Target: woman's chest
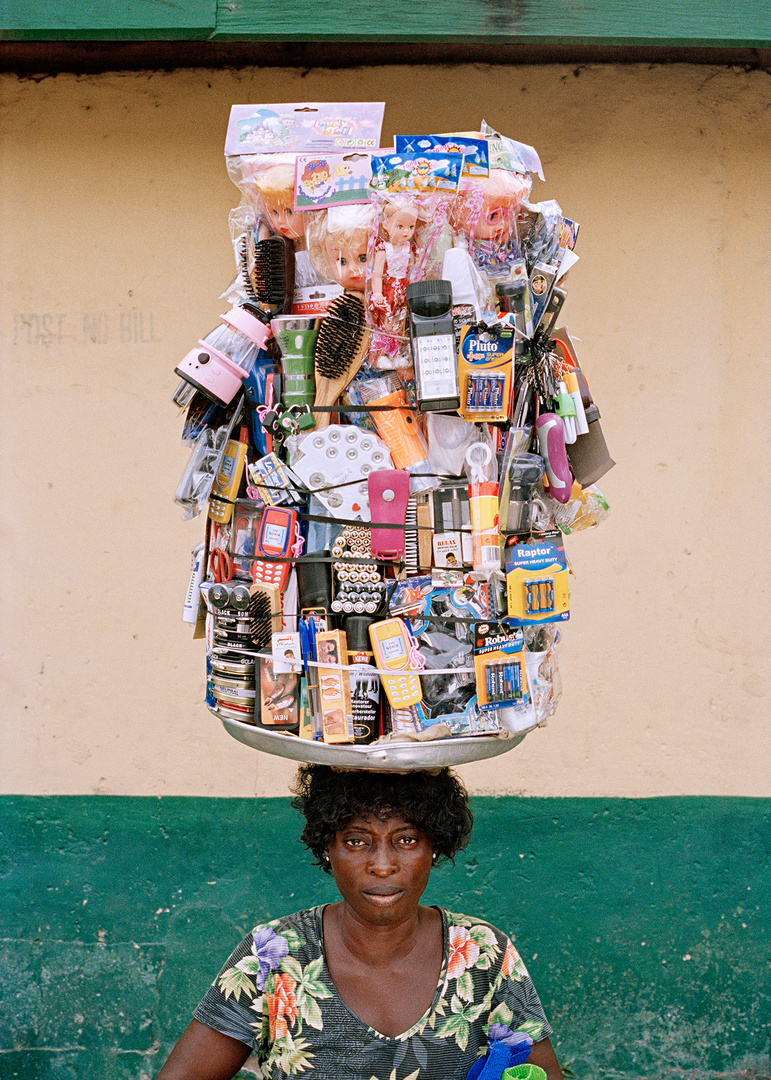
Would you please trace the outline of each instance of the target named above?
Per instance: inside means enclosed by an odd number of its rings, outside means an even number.
[[[395,1038],[412,1028],[430,1011],[436,995],[441,961],[435,964],[395,964],[382,969],[359,968],[355,965],[338,966],[334,974],[335,987],[345,1006],[363,1022],[384,1036]]]

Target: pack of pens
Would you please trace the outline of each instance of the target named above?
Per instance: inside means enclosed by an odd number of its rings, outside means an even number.
[[[537,198],[545,176],[536,150],[473,118],[464,131],[383,133],[384,102],[234,104],[225,139],[225,163],[240,200],[228,218],[234,263],[217,326],[192,332],[189,351],[173,367],[180,381],[174,396],[189,457],[174,496],[185,518],[200,520],[182,617],[206,649],[206,704],[229,728],[283,736],[274,752],[300,757],[314,743],[342,755],[351,746],[414,744],[408,763],[423,761],[421,748],[447,739],[459,746],[521,736],[554,714],[560,694],[557,646],[570,614],[569,535],[601,524],[610,507],[598,483],[612,466],[587,362],[563,317],[580,229],[553,198]]]

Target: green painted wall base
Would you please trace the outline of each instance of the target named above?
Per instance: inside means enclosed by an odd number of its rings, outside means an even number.
[[[770,1076],[771,954],[768,941],[771,906],[771,800],[732,798],[673,798],[644,800],[479,798],[473,801],[477,822],[472,843],[454,866],[435,871],[425,900],[485,917],[515,935],[554,1027],[558,1055],[581,1080],[745,1080]],[[298,821],[285,800],[13,796],[0,799],[0,948],[0,1079],[12,1080],[141,1080],[154,1076],[201,995],[236,941],[258,920],[335,898],[334,885],[310,863],[298,840]]]

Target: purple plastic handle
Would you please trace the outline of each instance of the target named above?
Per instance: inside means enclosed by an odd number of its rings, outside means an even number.
[[[547,476],[549,481],[549,495],[562,504],[569,502],[573,479],[567,458],[562,421],[555,413],[548,412],[540,415],[536,422],[536,426],[541,456],[544,458]]]

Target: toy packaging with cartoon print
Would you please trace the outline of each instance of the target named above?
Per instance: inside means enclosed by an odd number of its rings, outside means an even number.
[[[482,123],[474,131],[399,134],[382,146],[383,103],[307,103],[232,106],[225,150],[228,173],[241,194],[229,220],[235,267],[223,294],[222,320],[174,368],[181,380],[174,396],[190,456],[174,496],[185,518],[202,520],[182,617],[206,643],[206,703],[230,734],[248,746],[295,759],[375,769],[432,767],[490,757],[511,749],[555,712],[561,693],[556,649],[570,612],[566,536],[602,523],[609,506],[597,483],[612,466],[587,368],[563,317],[580,226],[552,199],[539,201],[533,187],[545,180],[537,152]]]

